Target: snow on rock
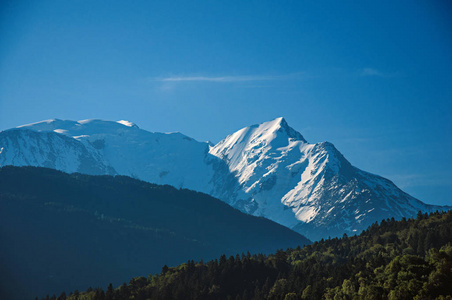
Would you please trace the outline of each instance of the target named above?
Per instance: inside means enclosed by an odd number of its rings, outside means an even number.
[[[415,216],[418,211],[433,211],[442,207],[427,205],[403,192],[388,180],[353,167],[331,143],[325,142],[311,145],[282,118],[278,118],[269,122],[244,128],[230,135],[211,148],[210,153],[224,160],[228,165],[230,172],[235,175],[245,194],[243,198],[229,199],[229,203],[249,213],[268,218],[302,233],[314,240],[329,236],[340,236],[345,232],[352,234],[359,232],[374,222],[391,217],[399,218]]]
[[[119,120],[121,121],[117,121],[117,123],[130,127],[134,127],[138,128],[139,127],[135,124],[129,121],[123,120]]]
[[[212,194],[215,189],[213,179],[216,165],[222,164],[221,160],[211,157],[208,153],[209,147],[208,143],[201,143],[180,133],[155,133],[142,130],[131,122],[123,120],[116,122],[91,119],[76,121],[66,121],[54,119],[22,126],[18,129],[50,133],[57,133],[58,138],[67,137],[71,138],[72,144],[76,143],[78,148],[82,148],[92,155],[101,157],[100,162],[106,169],[111,170],[111,173],[125,175],[160,184],[169,184],[181,188],[188,188]],[[72,168],[61,167],[56,169],[71,172],[80,171],[75,164]],[[77,162],[75,156],[72,161]]]
[[[76,121],[53,119],[21,126],[0,133],[0,165],[27,165],[49,167],[68,172],[80,172],[90,174],[115,174],[126,175],[150,182],[197,190],[214,196],[247,213],[265,217],[295,230],[314,240],[324,237],[358,233],[374,222],[393,217],[397,219],[415,216],[419,210],[427,212],[450,208],[427,205],[403,192],[387,179],[360,170],[352,166],[332,144],[327,142],[310,144],[281,117],[271,121],[241,129],[214,145],[207,142],[199,142],[180,133],[157,133],[143,130],[131,122],[123,120],[115,122],[92,119]]]

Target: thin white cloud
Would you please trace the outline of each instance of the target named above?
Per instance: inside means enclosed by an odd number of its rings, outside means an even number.
[[[234,76],[174,76],[159,78],[152,78],[153,81],[168,82],[220,82],[224,83],[231,82],[240,82],[263,81],[288,80],[293,79],[302,79],[302,73],[293,73],[295,74],[277,75],[256,75]]]

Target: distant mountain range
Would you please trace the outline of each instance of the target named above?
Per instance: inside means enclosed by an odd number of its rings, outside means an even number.
[[[313,240],[328,237],[359,233],[376,221],[392,217],[396,219],[415,216],[418,211],[428,212],[451,209],[447,207],[428,205],[403,192],[389,180],[353,167],[331,143],[326,142],[314,144],[308,143],[299,132],[291,128],[282,117],[271,121],[244,128],[230,135],[215,145],[205,142],[199,142],[180,133],[156,133],[145,131],[129,121],[112,122],[99,120],[65,121],[56,119],[39,122],[0,132],[0,166],[10,165],[19,166],[39,166],[58,169],[67,172],[78,172],[95,175],[106,174],[120,174],[159,184],[167,184],[180,188],[185,188],[207,193],[249,214],[267,218],[295,230]]]
[[[110,282],[117,286],[135,276],[147,276],[161,271],[164,265],[172,266],[192,260],[213,259],[223,254],[232,255],[239,253],[269,253],[281,248],[295,247],[311,243],[305,237],[283,226],[264,218],[247,215],[217,199],[205,194],[188,190],[152,184],[123,176],[95,176],[76,174],[71,175],[47,168],[5,166],[0,171],[0,299],[32,299],[54,293],[58,295],[63,291],[84,290],[90,287],[107,286]]]

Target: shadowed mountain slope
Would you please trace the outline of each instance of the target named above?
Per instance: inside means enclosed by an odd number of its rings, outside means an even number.
[[[191,259],[210,259],[223,253],[232,254],[249,251],[253,253],[274,251],[278,249],[311,243],[307,239],[285,227],[266,219],[247,215],[208,195],[184,189],[152,184],[123,176],[93,176],[76,173],[71,175],[51,169],[31,167],[9,167],[0,168],[0,239],[2,243],[0,259],[1,273],[0,299],[23,299],[75,289],[83,290],[90,286],[103,286],[111,282],[119,284],[138,274],[145,276],[150,272],[157,272],[165,265],[175,265]]]

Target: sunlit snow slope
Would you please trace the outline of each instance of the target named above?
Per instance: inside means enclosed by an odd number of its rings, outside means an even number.
[[[25,165],[49,167],[68,172],[79,172],[93,175],[100,174],[116,174],[125,175],[159,184],[168,184],[180,188],[187,188],[210,194],[222,194],[214,190],[216,186],[226,185],[228,179],[235,180],[230,176],[215,177],[220,169],[227,172],[227,166],[219,159],[209,154],[209,143],[201,143],[180,133],[155,133],[142,130],[132,123],[127,121],[120,121],[116,122],[97,120],[68,121],[54,119],[26,125],[0,133],[0,165],[10,165],[21,166]]]
[[[375,221],[393,217],[398,218],[415,216],[419,210],[428,212],[443,208],[436,206],[427,205],[400,190],[390,181],[379,176],[362,171],[352,166],[332,144],[327,142],[312,144],[307,143],[303,136],[290,127],[282,117],[269,122],[244,128],[229,136],[210,149],[210,153],[224,160],[228,165],[230,170],[236,177],[247,197],[231,199],[231,204],[240,208],[249,213],[266,217],[304,234],[314,240],[323,237],[358,233]]]
[[[179,133],[164,134],[148,132],[127,121],[116,122],[96,120],[73,121],[51,120],[26,125],[0,133],[0,165],[21,165],[44,166],[68,172],[80,172],[90,174],[116,174],[127,175],[150,182],[187,188],[207,193],[224,201],[250,214],[265,217],[291,228],[314,240],[324,237],[358,233],[373,222],[392,217],[397,219],[415,216],[419,210],[427,212],[449,208],[427,205],[405,193],[388,180],[353,167],[331,143],[309,144],[300,133],[291,128],[282,117],[269,122],[244,128],[230,135],[214,146],[196,141]]]

